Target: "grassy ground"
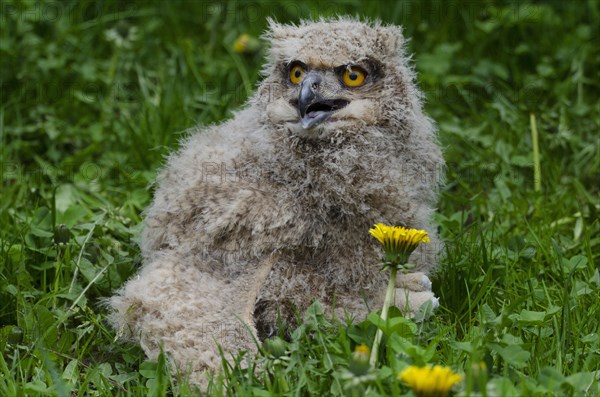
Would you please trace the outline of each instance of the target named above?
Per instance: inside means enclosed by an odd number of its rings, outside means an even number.
[[[247,55],[233,52],[233,42],[242,32],[257,37],[265,29],[267,15],[285,21],[338,13],[374,17],[405,26],[429,113],[437,120],[448,166],[447,180],[437,217],[447,245],[441,269],[432,282],[442,305],[433,319],[420,323],[396,321],[396,332],[389,332],[381,369],[359,378],[347,370],[355,344],[373,340],[373,322],[339,327],[313,306],[277,360],[267,353],[249,365],[257,371],[240,370],[243,355],[230,365],[225,379],[215,379],[212,394],[247,395],[382,395],[411,393],[394,375],[408,364],[442,364],[466,376],[457,389],[458,394],[535,395],[600,395],[600,272],[600,187],[600,4],[595,0],[540,2],[471,1],[467,2],[415,1],[309,3],[260,1],[250,3],[218,2],[0,2],[0,154],[2,179],[0,213],[0,395],[195,395],[184,382],[177,388],[166,372],[165,358],[147,362],[138,346],[117,344],[99,301],[133,275],[140,262],[135,241],[143,210],[151,198],[150,184],[164,154],[175,147],[183,129],[228,118],[231,110],[242,104],[256,83],[264,48]],[[539,143],[539,173],[532,131],[535,124]]]

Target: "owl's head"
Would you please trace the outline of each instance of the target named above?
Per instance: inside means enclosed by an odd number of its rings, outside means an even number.
[[[384,127],[397,124],[416,108],[420,114],[420,96],[413,83],[414,76],[403,53],[404,40],[399,27],[382,25],[378,22],[368,23],[346,18],[333,20],[305,21],[298,25],[283,25],[270,20],[270,28],[265,37],[270,43],[268,62],[263,71],[265,78],[259,87],[255,100],[264,106],[264,122],[279,129],[300,137],[313,139],[326,138],[335,134],[356,134],[367,126]]]

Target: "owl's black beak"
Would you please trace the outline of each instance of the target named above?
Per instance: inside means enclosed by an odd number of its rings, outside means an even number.
[[[309,73],[303,80],[301,84],[300,89],[298,100],[298,108],[300,113],[301,119],[305,117],[308,107],[321,99],[318,93],[321,81],[321,76],[315,73]]]
[[[340,99],[327,99],[323,98],[320,92],[321,77],[318,73],[310,72],[303,80],[301,84],[298,100],[298,108],[301,120],[302,128],[309,129],[327,120],[331,115],[335,111],[346,106],[350,102]]]

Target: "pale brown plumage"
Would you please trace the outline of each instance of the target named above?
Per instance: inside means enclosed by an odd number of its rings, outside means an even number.
[[[435,228],[430,221],[444,164],[432,122],[423,114],[421,98],[403,48],[403,38],[398,27],[341,18],[286,26],[272,22],[265,37],[271,44],[262,82],[246,107],[227,122],[193,131],[177,153],[172,154],[158,179],[154,202],[146,212],[141,245],[145,266],[110,301],[113,322],[122,335],[137,339],[150,357],[157,357],[161,344],[179,369],[191,372],[193,381],[205,383],[205,372],[219,369],[218,342],[227,354],[243,349],[256,350],[248,329],[263,338],[276,330],[278,314],[289,322],[316,299],[329,309],[335,300],[336,311],[362,317],[380,306],[385,293],[386,275],[379,270],[380,247],[367,231],[376,222],[420,228],[429,231],[433,244],[412,254],[419,272],[398,279],[397,304],[415,311],[424,301],[434,300],[426,274],[435,266],[439,244]],[[353,88],[344,83],[345,70],[362,72],[366,77],[362,85]],[[290,73],[297,64],[303,70],[296,84]]]

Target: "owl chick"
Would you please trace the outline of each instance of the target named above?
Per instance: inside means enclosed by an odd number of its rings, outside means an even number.
[[[205,385],[207,373],[220,369],[221,361],[217,343],[228,356],[242,350],[256,351],[255,339],[270,336],[284,323],[292,326],[297,315],[317,299],[331,315],[363,317],[383,304],[388,275],[380,271],[381,247],[367,231],[376,222],[427,229],[433,243],[414,252],[411,261],[416,264],[416,273],[397,278],[396,305],[413,313],[427,300],[438,306],[426,274],[434,268],[439,244],[435,228],[430,222],[444,163],[432,121],[423,114],[421,95],[414,82],[415,78],[403,49],[404,40],[399,27],[341,18],[286,26],[272,21],[264,38],[271,43],[261,83],[248,104],[229,121],[191,132],[178,152],[172,154],[158,178],[154,201],[146,211],[141,243],[144,264],[138,274],[110,299],[111,319],[121,335],[136,339],[150,358],[156,358],[161,348],[169,354],[176,370],[191,374],[191,381]]]

